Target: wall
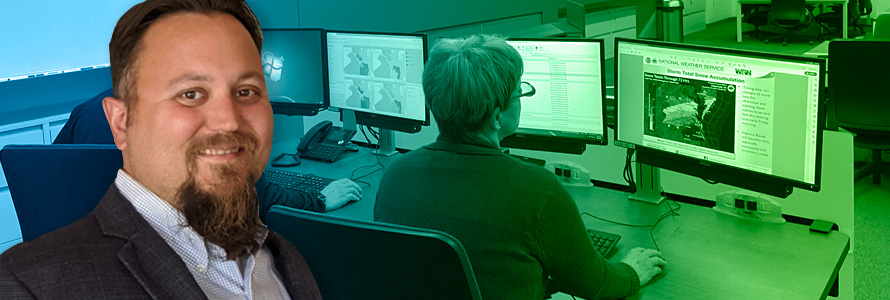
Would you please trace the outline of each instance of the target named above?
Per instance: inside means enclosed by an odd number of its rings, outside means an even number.
[[[706,21],[708,24],[723,20],[729,18],[735,17],[738,13],[738,5],[736,1],[720,0],[706,0],[705,4],[706,6]]]
[[[873,8],[872,17],[875,18],[880,14],[885,11],[889,13],[890,13],[890,0],[871,0],[873,5]]]
[[[300,28],[299,5],[299,0],[245,0],[259,20],[262,28]]]
[[[358,0],[300,0],[299,5],[300,27],[322,27],[327,29],[373,31],[401,31],[414,32],[472,23],[545,12],[555,18],[556,10],[561,2],[564,8],[564,1],[556,0],[490,0],[486,1],[470,0],[430,1],[400,0],[372,1]]]

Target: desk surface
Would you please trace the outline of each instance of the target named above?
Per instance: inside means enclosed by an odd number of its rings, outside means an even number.
[[[656,241],[667,259],[668,265],[664,273],[654,279],[630,299],[824,299],[849,250],[849,237],[839,232],[821,234],[810,232],[806,226],[795,224],[770,225],[759,224],[716,213],[709,208],[681,202],[680,215],[666,218],[653,232]],[[588,188],[568,187],[580,211],[615,221],[633,224],[653,224],[660,215],[669,210],[667,201],[659,206],[627,200],[628,193],[602,188]],[[333,178],[349,177],[355,167],[377,163],[376,157],[370,154],[370,150],[363,148],[359,153],[346,153],[333,164],[306,160],[300,166],[284,169]],[[586,216],[581,216],[587,227],[620,234],[622,238],[610,260],[618,261],[633,247],[655,248],[650,237],[650,228],[633,228],[609,223]],[[372,220],[377,185],[382,175],[382,170],[364,179],[372,185],[363,191],[363,200],[347,205],[329,214],[364,220]],[[379,158],[386,167],[399,156]],[[358,170],[363,174],[370,169]]]
[[[824,299],[849,249],[849,237],[841,233],[822,234],[810,232],[806,226],[795,224],[760,224],[717,213],[708,208],[680,202],[679,216],[668,217],[652,232],[668,263],[664,276],[658,276],[631,299]],[[569,187],[569,191],[575,199],[581,212],[587,212],[609,220],[632,224],[653,224],[662,213],[669,211],[667,202],[657,205],[627,200],[628,193],[600,188],[579,188]],[[649,235],[650,228],[633,228],[609,223],[582,215],[586,227],[622,234],[618,252],[609,259],[617,262],[633,247],[655,248]]]

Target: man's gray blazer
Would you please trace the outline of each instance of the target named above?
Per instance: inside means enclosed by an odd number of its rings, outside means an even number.
[[[0,255],[0,296],[3,300],[14,299],[207,299],[179,256],[120,193],[113,184],[92,213],[68,226],[44,235],[37,239],[14,246]],[[266,242],[274,259],[274,263],[282,282],[293,299],[321,299],[316,282],[301,254],[288,241],[271,231]]]

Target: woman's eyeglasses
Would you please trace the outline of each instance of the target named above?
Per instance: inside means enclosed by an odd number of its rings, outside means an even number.
[[[529,82],[523,81],[520,84],[520,94],[512,98],[530,97],[535,95],[536,91],[536,90],[533,85],[532,86]]]

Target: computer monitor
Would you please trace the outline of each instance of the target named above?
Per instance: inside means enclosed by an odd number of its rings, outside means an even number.
[[[261,56],[263,65],[263,70],[270,101],[275,114],[312,116],[317,114],[319,110],[328,107],[329,100],[327,86],[327,70],[324,31],[320,29],[263,29],[263,47]]]
[[[383,33],[339,31],[327,31],[327,66],[329,70],[328,83],[331,107],[354,111],[358,124],[411,133],[420,132],[421,126],[429,126],[429,112],[426,106],[422,86],[423,67],[427,59],[427,38],[425,34]]]
[[[824,99],[825,62],[820,59],[651,41],[624,39],[616,39],[616,83],[617,113],[616,144],[637,148],[637,162],[696,176],[783,198],[788,196],[794,187],[815,191],[820,189],[822,127],[825,119]]]
[[[512,38],[507,41],[520,53],[525,68],[521,79],[530,83],[535,87],[536,92],[534,96],[522,100],[522,107],[519,127],[514,135],[509,136],[500,143],[504,147],[551,151],[580,154],[585,150],[587,144],[606,145],[607,141],[604,100],[605,96],[604,57],[603,39],[536,39]]]
[[[300,252],[311,270],[322,296],[326,299],[482,299],[465,249],[456,238],[444,232],[426,229],[383,223],[369,222],[343,218],[276,205],[270,209],[266,219],[268,227],[292,243]]]

